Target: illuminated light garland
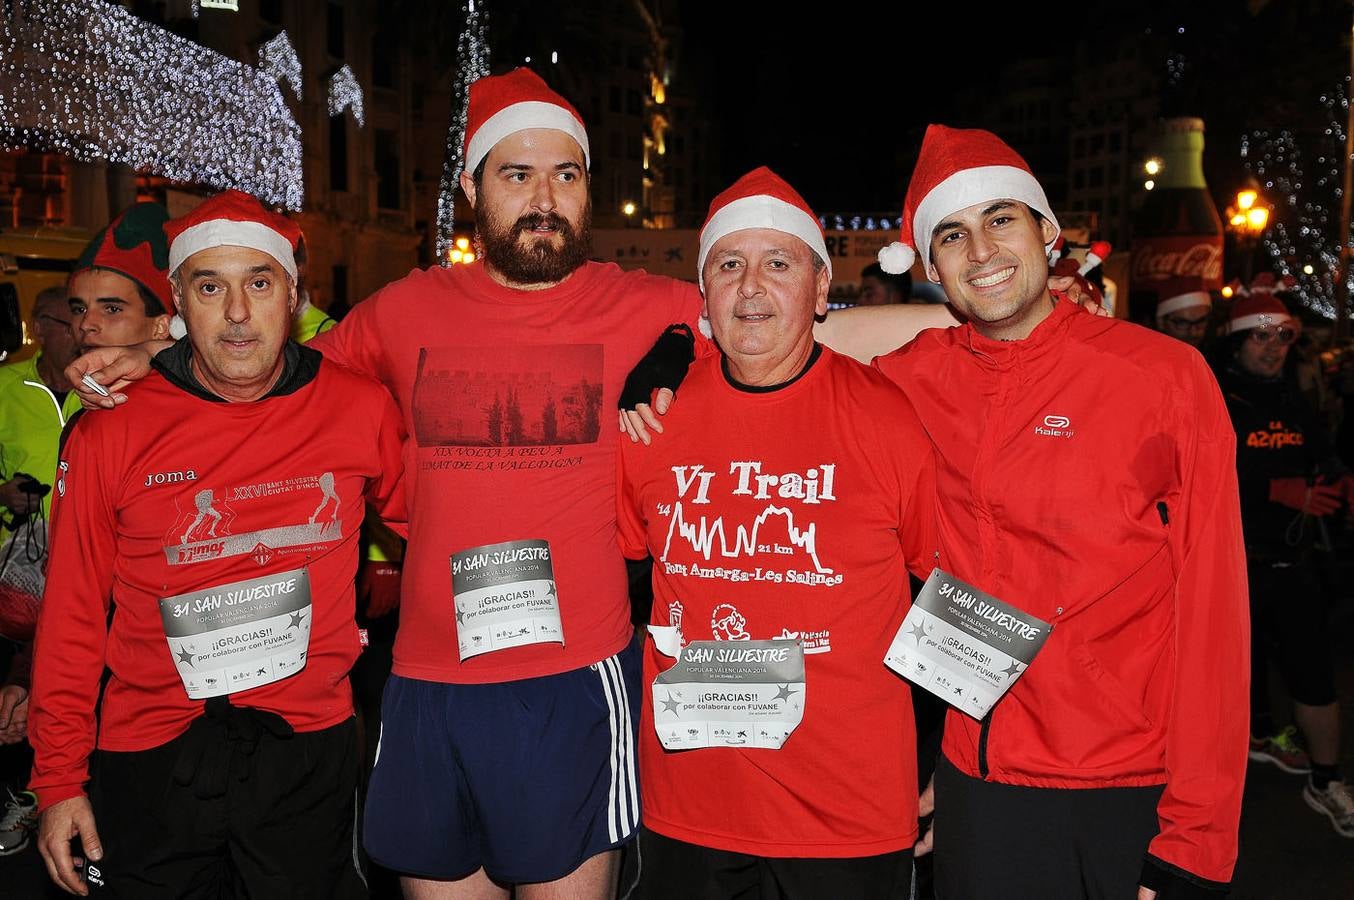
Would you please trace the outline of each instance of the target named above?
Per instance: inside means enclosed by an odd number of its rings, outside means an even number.
[[[344,64],[330,78],[328,88],[328,111],[331,118],[341,115],[345,109],[351,109],[353,116],[359,127],[364,127],[365,121],[362,89],[348,64]]]
[[[1278,197],[1270,227],[1260,239],[1279,276],[1290,276],[1297,282],[1292,292],[1309,309],[1327,318],[1334,318],[1335,275],[1340,255],[1339,210],[1343,193],[1343,168],[1346,120],[1349,103],[1344,83],[1318,98],[1330,119],[1311,154],[1304,155],[1291,130],[1255,131],[1241,138],[1240,155],[1246,168],[1267,192]],[[1316,156],[1310,174],[1303,162],[1309,156]],[[1354,293],[1354,281],[1347,272],[1350,287]],[[1313,262],[1311,274],[1303,268]]]
[[[464,7],[464,23],[457,45],[457,66],[451,93],[451,120],[447,133],[443,169],[438,195],[436,252],[440,265],[447,266],[454,239],[455,193],[463,164],[463,138],[467,123],[469,88],[474,81],[488,74],[490,53],[487,36],[487,17],[482,0],[466,0]]]
[[[285,31],[259,46],[259,70],[271,75],[279,81],[284,82],[290,87],[295,99],[300,101],[302,88],[302,67],[298,56]]]
[[[287,107],[277,81],[269,74],[228,58],[135,17],[119,6],[103,3],[77,4],[55,0],[12,0],[0,22],[0,147],[58,152],[83,161],[101,159],[175,180],[246,191],[269,203],[298,211],[304,200],[300,130]]]

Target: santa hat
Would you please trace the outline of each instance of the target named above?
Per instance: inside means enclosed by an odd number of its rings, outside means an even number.
[[[228,190],[203,202],[187,214],[166,224],[165,231],[169,241],[169,273],[176,272],[185,260],[197,252],[221,246],[234,246],[254,249],[272,256],[294,280],[297,276],[295,250],[301,234],[299,227],[285,216],[269,211],[253,196],[237,190]]]
[[[881,267],[887,272],[897,274],[908,271],[919,253],[924,266],[930,267],[930,246],[933,229],[947,216],[982,202],[1005,199],[1023,202],[1053,224],[1056,233],[1060,229],[1042,188],[1023,159],[996,135],[981,129],[959,129],[933,124],[928,127],[904,202],[901,224],[901,240],[880,249],[878,256]]]
[[[109,270],[128,278],[145,289],[159,300],[166,311],[173,310],[167,268],[169,253],[164,227],[169,218],[167,210],[158,203],[142,202],[129,207],[96,235],[82,251],[71,276],[93,269]]]
[[[464,148],[465,170],[472,173],[498,142],[518,131],[541,128],[561,131],[573,138],[581,148],[586,165],[590,166],[589,145],[583,121],[577,111],[530,69],[520,67],[506,74],[480,78],[470,86]]]
[[[1183,309],[1198,307],[1212,308],[1212,298],[1210,292],[1204,289],[1201,282],[1193,285],[1188,285],[1188,289],[1159,299],[1156,306],[1155,317],[1160,320],[1171,314]]]
[[[722,237],[737,231],[760,228],[776,230],[799,238],[823,260],[831,275],[831,265],[822,229],[816,216],[801,196],[785,181],[764,165],[743,176],[712,201],[707,218],[701,230],[698,257],[698,278],[703,291],[703,265],[711,249]]]
[[[1249,295],[1235,301],[1230,312],[1227,333],[1234,333],[1251,329],[1297,323],[1282,302],[1274,294],[1272,290],[1255,291],[1253,287]]]

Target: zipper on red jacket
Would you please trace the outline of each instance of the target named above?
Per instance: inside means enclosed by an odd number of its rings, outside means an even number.
[[[988,714],[984,717],[981,723],[978,745],[978,768],[981,778],[986,779],[989,773],[987,750],[989,733],[993,710],[989,710]]]

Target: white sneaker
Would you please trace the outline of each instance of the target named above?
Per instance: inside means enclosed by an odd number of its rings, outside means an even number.
[[[32,833],[37,829],[37,796],[31,792],[25,791],[17,795],[9,791],[9,799],[6,803],[4,814],[0,818],[0,856],[6,856],[21,851],[28,845]]]
[[[1316,789],[1309,779],[1303,790],[1303,798],[1311,808],[1326,815],[1330,820],[1336,832],[1345,837],[1354,838],[1354,792],[1347,784],[1334,780],[1323,790]]]

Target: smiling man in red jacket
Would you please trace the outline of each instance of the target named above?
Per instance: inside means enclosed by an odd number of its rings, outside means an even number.
[[[1170,898],[1221,896],[1232,877],[1247,749],[1248,631],[1245,572],[1231,426],[1219,389],[1199,353],[1185,344],[1121,321],[1093,316],[1048,291],[1047,251],[1059,230],[1043,191],[1020,156],[989,132],[930,127],[904,203],[902,241],[880,252],[885,271],[906,271],[916,254],[968,322],[959,328],[931,330],[875,364],[906,391],[936,445],[941,544],[956,576],[1053,625],[1047,643],[983,721],[950,710],[935,784],[937,896],[967,900],[1102,897]]]

